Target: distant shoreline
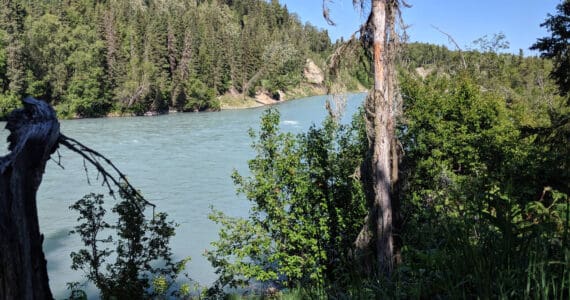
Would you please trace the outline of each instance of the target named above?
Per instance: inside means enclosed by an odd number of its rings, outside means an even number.
[[[273,98],[258,99],[240,94],[227,94],[220,96],[217,98],[220,103],[220,111],[229,110],[235,110],[255,108],[260,107],[278,104],[294,100],[316,96],[320,96],[327,95],[327,89],[319,85],[304,84],[289,91],[282,93],[283,100],[271,99]],[[149,111],[141,115],[135,114],[130,112],[124,113],[116,112],[109,112],[107,115],[98,117],[84,117],[58,118],[61,120],[75,120],[88,119],[111,118],[157,116],[169,114],[184,113],[184,112],[170,109],[161,112],[153,111]],[[347,94],[356,93],[364,93],[369,90],[360,85],[359,88],[355,90],[348,90],[343,93]],[[203,112],[216,112],[212,110],[207,110]],[[4,122],[6,120],[0,120],[0,122]]]
[[[218,99],[221,103],[221,110],[233,110],[253,108],[277,104],[289,101],[310,97],[327,95],[327,89],[321,86],[309,85],[303,85],[290,91],[283,93],[285,97],[281,100],[271,99],[258,99],[262,97],[256,97],[256,98],[244,96],[243,94],[233,95],[227,94],[219,97]],[[365,87],[361,86],[355,90],[346,91],[343,93],[361,93],[369,91]]]

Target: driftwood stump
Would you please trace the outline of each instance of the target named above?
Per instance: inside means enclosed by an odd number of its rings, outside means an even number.
[[[47,103],[31,98],[23,99],[24,108],[13,111],[8,118],[8,123],[5,127],[11,132],[8,138],[10,154],[0,158],[0,299],[52,299],[47,272],[46,260],[42,249],[43,235],[40,234],[36,203],[36,194],[42,179],[46,164],[51,155],[57,148],[60,135],[60,127],[54,111]]]

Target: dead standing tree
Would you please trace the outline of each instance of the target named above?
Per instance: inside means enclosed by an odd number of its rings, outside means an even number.
[[[60,134],[59,125],[54,111],[47,103],[30,98],[23,100],[24,108],[13,111],[9,116],[6,128],[11,132],[8,138],[10,154],[0,158],[0,299],[53,299],[49,286],[45,256],[42,250],[43,235],[40,235],[36,204],[36,193],[41,182],[47,160],[57,147]]]
[[[36,194],[42,179],[46,164],[60,144],[83,157],[84,161],[96,168],[103,186],[107,186],[112,195],[115,187],[129,197],[136,198],[141,205],[155,207],[152,203],[148,202],[128,181],[125,175],[106,157],[75,140],[60,133],[60,127],[54,110],[45,102],[27,97],[23,102],[24,108],[15,110],[10,114],[6,128],[11,132],[8,138],[10,154],[0,158],[0,300],[25,299],[52,299],[49,283],[46,260],[42,248],[43,239],[39,227],[36,202]],[[83,165],[87,172],[87,164]]]
[[[360,31],[360,44],[371,51],[373,70],[374,86],[368,95],[365,102],[365,114],[369,147],[368,154],[360,171],[369,203],[369,212],[364,225],[355,243],[357,259],[361,262],[367,272],[371,272],[375,265],[377,273],[389,276],[392,272],[394,264],[394,240],[393,236],[394,196],[393,190],[398,180],[398,165],[399,159],[397,143],[394,128],[397,103],[397,83],[395,65],[396,52],[398,45],[397,21],[401,21],[400,5],[408,6],[403,0],[370,0],[370,15]],[[331,60],[333,72],[339,64],[341,53],[336,53]],[[332,24],[326,4],[329,0],[323,0],[323,15]],[[347,51],[351,46],[356,44],[353,37],[345,46],[340,48],[340,52]],[[369,2],[365,0],[353,0],[353,4],[362,8]]]

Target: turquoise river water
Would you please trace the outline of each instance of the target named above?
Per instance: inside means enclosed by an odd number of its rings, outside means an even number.
[[[80,141],[111,159],[117,167],[127,174],[132,184],[143,192],[146,198],[157,205],[157,210],[166,212],[179,226],[171,245],[176,258],[193,257],[187,268],[190,277],[204,285],[212,283],[216,278],[212,268],[202,254],[210,247],[210,242],[217,239],[217,226],[207,218],[211,205],[232,216],[247,216],[249,203],[243,196],[237,195],[230,176],[233,168],[247,175],[247,160],[254,157],[247,131],[251,128],[257,129],[260,116],[265,108],[255,108],[207,113],[182,113],[151,117],[113,118],[70,120],[61,121],[61,132]],[[61,147],[62,164],[65,169],[61,169],[53,160],[48,163],[37,198],[41,232],[45,235],[44,250],[48,263],[50,284],[56,300],[67,297],[66,282],[82,281],[82,272],[71,271],[69,254],[80,249],[81,245],[77,237],[68,234],[76,223],[77,214],[67,207],[89,192],[107,193],[97,180],[95,169],[89,171],[91,186],[87,181],[82,159],[74,153]],[[281,103],[275,107],[281,112],[281,128],[285,131],[296,133],[306,131],[311,124],[319,124],[325,116],[325,95]],[[363,94],[348,95],[343,122],[348,122],[364,98]],[[0,130],[0,156],[7,152],[6,138],[7,130]],[[111,205],[115,202],[110,196],[105,199]]]

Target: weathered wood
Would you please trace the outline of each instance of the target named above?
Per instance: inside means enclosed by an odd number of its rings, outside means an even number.
[[[367,135],[369,144],[369,148],[366,160],[362,170],[362,177],[369,204],[369,212],[364,225],[355,242],[357,258],[360,260],[365,271],[369,273],[374,266],[379,274],[383,274],[389,277],[393,271],[394,263],[393,214],[392,191],[393,185],[397,179],[397,162],[394,156],[394,117],[393,113],[395,86],[393,65],[395,34],[394,25],[398,2],[394,0],[371,0],[371,13],[366,25],[370,35],[372,45],[374,86],[365,101]]]
[[[59,124],[54,111],[47,103],[31,98],[23,99],[24,108],[13,111],[8,118],[8,123],[6,127],[10,132],[8,139],[10,154],[0,158],[0,299],[53,299],[50,289],[45,258],[42,248],[43,235],[40,235],[36,203],[36,196],[45,168],[46,163],[50,156],[57,148],[60,135]]]

